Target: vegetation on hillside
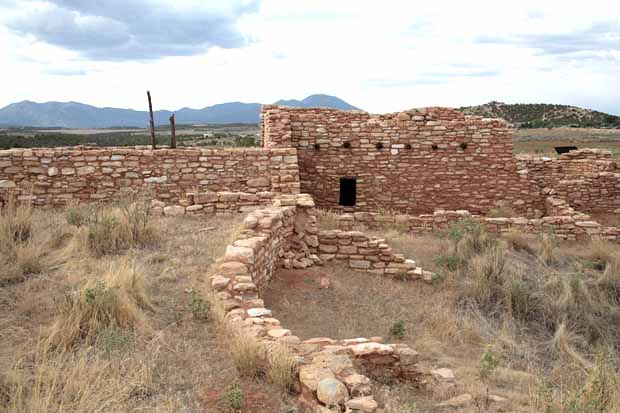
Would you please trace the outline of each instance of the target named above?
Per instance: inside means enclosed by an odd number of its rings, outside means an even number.
[[[466,114],[475,115],[493,118],[502,118],[520,128],[544,128],[565,126],[582,128],[589,127],[620,127],[620,116],[613,115],[588,109],[584,109],[572,106],[552,104],[508,104],[494,101],[481,105],[461,108]]]

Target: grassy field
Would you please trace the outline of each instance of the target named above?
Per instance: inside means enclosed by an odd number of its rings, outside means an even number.
[[[426,369],[442,367],[452,369],[457,377],[456,386],[431,386],[430,390],[403,385],[375,385],[375,396],[389,413],[454,411],[437,407],[440,402],[465,393],[471,394],[474,401],[457,409],[463,412],[620,412],[620,380],[618,352],[620,345],[620,253],[616,245],[599,242],[582,244],[558,242],[552,238],[512,233],[498,239],[476,228],[453,227],[449,238],[439,234],[408,235],[391,228],[374,234],[386,239],[395,250],[413,258],[425,268],[441,274],[435,283],[404,282],[358,272],[338,266],[279,272],[265,294],[266,303],[285,325],[303,338],[322,336],[337,338],[384,336],[391,342],[405,342],[421,354],[421,365]],[[323,278],[331,280],[329,289],[319,288]],[[505,401],[495,403],[490,395],[503,397]]]
[[[577,128],[559,128],[545,129],[516,129],[514,132],[514,150],[516,154],[532,154],[556,157],[555,146],[576,146],[580,148],[599,148],[611,150],[614,157],[620,157],[620,129],[599,129]]]
[[[0,215],[0,378],[0,412],[123,411],[177,412],[183,411],[230,412],[290,412],[294,401],[267,381],[242,377],[229,353],[230,346],[220,328],[207,299],[202,293],[210,267],[239,229],[240,216],[197,219],[148,217],[140,207],[120,203],[112,207],[71,207],[64,211],[43,211],[20,207],[3,210]]]

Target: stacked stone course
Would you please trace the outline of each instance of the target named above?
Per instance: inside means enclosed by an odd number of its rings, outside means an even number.
[[[99,149],[76,147],[51,149],[17,149],[0,151],[0,199],[6,199],[10,191],[15,192],[20,200],[32,200],[35,205],[62,205],[70,201],[97,201],[110,199],[122,188],[148,188],[153,190],[156,198],[167,203],[176,203],[189,191],[232,191],[254,193],[267,192],[299,194],[298,165],[296,151],[290,148],[260,149],[168,149],[152,150],[144,148],[111,148]]]
[[[586,148],[562,154],[558,158],[538,157],[523,155],[517,157],[518,166],[521,174],[537,184],[542,189],[543,193],[567,200],[571,206],[585,212],[614,213],[620,213],[620,172],[617,161],[613,159],[610,151],[598,149],[590,149]]]
[[[526,216],[542,215],[544,203],[535,184],[517,172],[517,166],[512,154],[512,135],[506,124],[502,120],[467,116],[458,110],[445,108],[426,108],[385,115],[373,115],[363,112],[347,112],[329,109],[290,108],[268,105],[262,109],[263,140],[265,148],[290,147],[298,149],[300,170],[301,192],[312,194],[319,207],[355,211],[393,209],[408,213],[431,213],[435,208],[467,209],[477,213],[483,213],[495,207],[509,204]],[[354,207],[340,207],[339,202],[339,180],[344,177],[357,178],[357,201]]]
[[[595,238],[605,239],[614,242],[620,242],[620,228],[600,225],[588,215],[574,209],[563,199],[552,197],[546,197],[546,208],[548,216],[533,219],[522,217],[500,218],[492,218],[474,214],[466,210],[437,210],[432,214],[423,214],[415,216],[401,215],[382,215],[378,213],[372,213],[362,212],[350,214],[343,214],[338,217],[338,227],[348,231],[352,230],[377,229],[392,225],[399,225],[404,231],[414,233],[427,233],[445,230],[451,224],[464,220],[473,220],[483,223],[489,232],[502,233],[514,230],[531,233],[553,232],[558,238],[568,240],[589,240]]]
[[[235,241],[227,247],[225,254],[210,280],[210,285],[226,311],[225,319],[235,327],[259,340],[269,349],[275,343],[286,343],[297,358],[301,401],[316,412],[328,412],[330,407],[338,405],[352,412],[376,412],[378,406],[372,395],[369,378],[384,380],[399,380],[421,384],[424,378],[418,365],[418,353],[404,344],[383,344],[383,339],[379,337],[336,340],[325,337],[315,338],[302,341],[276,319],[260,297],[260,291],[270,280],[275,270],[280,267],[302,268],[332,259],[347,260],[352,267],[372,273],[403,274],[414,268],[413,261],[392,253],[388,246],[359,232],[319,231],[315,206],[310,195],[278,195],[271,206],[252,211],[244,219],[244,229]],[[314,254],[332,246],[351,247],[331,256],[322,253],[323,259]],[[366,259],[371,262],[386,264],[375,269],[365,265],[357,266],[354,258]]]

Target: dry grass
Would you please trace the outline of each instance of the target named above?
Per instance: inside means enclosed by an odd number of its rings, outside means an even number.
[[[102,277],[88,279],[84,286],[65,295],[65,299],[57,319],[51,326],[47,335],[47,343],[53,348],[57,348],[66,352],[82,341],[92,345],[97,339],[98,334],[111,328],[126,329],[132,329],[144,323],[144,310],[153,308],[144,283],[144,276],[139,268],[126,260],[118,263],[114,263]]]
[[[505,206],[494,208],[487,212],[486,216],[492,218],[509,218],[517,216],[513,208]]]
[[[441,273],[439,281],[431,285],[401,282],[336,267],[320,271],[280,271],[264,296],[267,306],[273,309],[284,324],[302,338],[321,336],[340,338],[377,335],[387,337],[396,321],[402,321],[402,340],[422,354],[422,365],[443,366],[454,369],[459,389],[434,388],[429,392],[403,386],[376,388],[376,394],[386,411],[403,412],[415,404],[417,411],[434,411],[436,403],[469,391],[474,397],[474,402],[465,411],[614,412],[617,405],[617,391],[611,385],[619,380],[617,353],[620,349],[620,260],[617,245],[595,242],[587,245],[563,243],[550,236],[540,237],[517,233],[504,234],[500,237],[487,234],[483,227],[468,223],[449,228],[441,236],[404,234],[394,230],[381,234],[396,251],[414,259],[424,268]],[[543,377],[551,388],[547,402],[535,404],[542,394],[538,383]],[[499,404],[488,401],[488,393],[508,397],[508,402]],[[596,357],[598,351],[614,355],[602,366]],[[447,268],[446,261],[437,260],[437,255],[455,258],[453,270]],[[320,289],[320,278],[330,276],[330,289]],[[603,261],[597,268],[582,264],[593,259]],[[605,381],[594,391],[596,380]]]
[[[31,240],[48,240],[41,245],[45,265],[40,275],[22,277],[21,281],[0,286],[0,347],[9,350],[0,352],[0,411],[191,411],[228,412],[218,401],[232,383],[239,382],[247,399],[243,403],[254,411],[278,411],[291,404],[289,398],[267,382],[255,383],[251,380],[241,379],[216,326],[216,308],[212,308],[208,320],[194,319],[191,292],[204,290],[209,269],[238,231],[242,216],[193,218],[148,218],[160,235],[156,244],[130,243],[114,254],[98,254],[89,249],[84,237],[89,224],[67,225],[65,213],[35,210],[32,214]],[[121,203],[98,208],[114,209],[115,218],[127,223]],[[207,226],[216,228],[209,231],[196,231]],[[5,277],[4,267],[0,267],[0,276]]]
[[[267,360],[269,367],[268,376],[274,384],[285,391],[292,391],[295,385],[296,379],[296,374],[297,362],[287,345],[281,343],[277,343],[270,347],[267,353]]]
[[[334,211],[330,210],[318,210],[318,225],[321,230],[334,230],[339,229],[339,224],[338,226],[339,218],[340,214]]]
[[[229,349],[229,353],[240,375],[242,376],[255,378],[264,372],[265,348],[257,339],[241,331],[230,331],[227,338]]]

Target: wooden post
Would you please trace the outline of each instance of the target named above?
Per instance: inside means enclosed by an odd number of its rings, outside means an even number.
[[[176,149],[176,143],[175,124],[175,116],[176,115],[172,114],[169,119],[171,127],[171,146],[170,144],[171,149]]]
[[[151,98],[150,91],[147,91],[148,102],[149,104],[150,124],[150,129],[151,139],[152,149],[156,150],[155,131],[154,120],[153,116],[152,103]]]

